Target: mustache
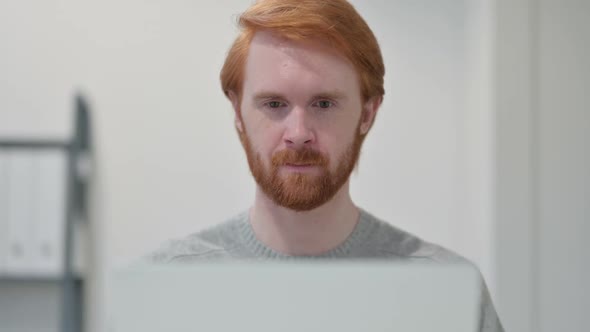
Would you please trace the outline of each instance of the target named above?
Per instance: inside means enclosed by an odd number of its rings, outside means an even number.
[[[301,164],[319,166],[324,166],[324,167],[328,165],[328,158],[324,156],[321,152],[311,149],[294,150],[292,149],[285,149],[275,153],[272,157],[272,166],[281,166],[289,164]]]

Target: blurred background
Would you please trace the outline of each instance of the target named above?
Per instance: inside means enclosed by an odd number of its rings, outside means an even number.
[[[255,187],[233,126],[233,111],[221,91],[218,76],[227,51],[237,32],[236,18],[252,1],[246,0],[188,1],[184,0],[4,1],[0,1],[0,143],[0,191],[0,331],[58,331],[60,308],[66,305],[59,287],[69,280],[61,272],[67,259],[60,256],[45,265],[43,257],[26,260],[14,242],[49,241],[57,252],[73,252],[75,280],[69,292],[78,294],[84,320],[77,323],[90,332],[105,331],[108,276],[114,269],[131,264],[169,239],[181,237],[217,223],[250,207]],[[484,275],[506,331],[585,331],[584,317],[590,313],[590,245],[586,238],[590,229],[590,2],[585,0],[436,0],[352,1],[376,34],[386,62],[386,98],[362,152],[359,170],[352,177],[351,191],[355,203],[394,225],[457,252],[476,263]],[[71,249],[63,246],[66,237],[58,231],[68,225],[67,217],[68,150],[42,153],[7,142],[73,142],[78,127],[73,119],[75,93],[82,93],[90,110],[91,171],[85,183],[85,210],[73,232]],[[11,225],[18,218],[29,220],[28,228]],[[47,226],[46,218],[57,226]]]

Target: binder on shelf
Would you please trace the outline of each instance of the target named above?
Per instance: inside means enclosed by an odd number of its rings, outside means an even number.
[[[66,215],[65,217],[66,203],[66,156],[64,151],[56,150],[47,150],[36,153],[38,166],[37,197],[33,226],[32,240],[32,262],[34,266],[33,273],[41,277],[59,277],[63,270],[64,234]]]
[[[24,149],[0,152],[0,276],[36,278],[58,278],[63,272],[63,262],[66,197],[66,152],[61,150],[48,150],[36,151]]]
[[[37,184],[37,164],[32,151],[28,150],[15,150],[7,152],[8,186],[8,197],[7,201],[8,205],[7,242],[7,252],[5,258],[5,268],[7,274],[16,276],[23,275],[30,275],[34,268],[33,245],[33,237],[34,209],[37,201],[37,197],[35,188]]]

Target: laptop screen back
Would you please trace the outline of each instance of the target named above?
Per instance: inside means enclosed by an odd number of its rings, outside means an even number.
[[[112,332],[211,331],[225,332],[244,331],[268,332],[335,331],[339,332],[406,331],[476,332],[479,283],[476,270],[466,266],[400,264],[373,261],[366,263],[354,262],[342,263],[204,263],[190,266],[184,265],[139,266],[116,273],[111,280],[109,325]]]

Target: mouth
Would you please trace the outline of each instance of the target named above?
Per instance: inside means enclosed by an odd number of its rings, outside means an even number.
[[[288,163],[286,164],[282,167],[289,171],[300,172],[305,172],[314,170],[317,166],[318,165],[310,164],[298,164]]]
[[[287,163],[286,166],[297,167],[305,167],[314,166],[311,164],[301,164]]]

